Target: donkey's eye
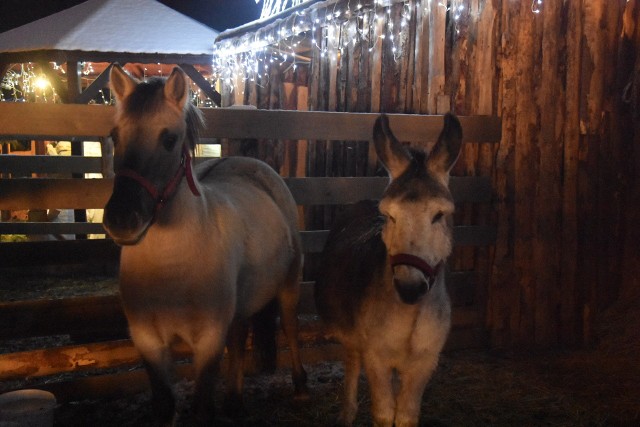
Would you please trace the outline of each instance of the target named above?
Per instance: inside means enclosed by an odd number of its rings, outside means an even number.
[[[119,140],[118,131],[117,127],[115,127],[111,130],[110,134],[110,138],[112,139],[114,146],[118,144]]]
[[[161,132],[160,139],[164,147],[167,151],[172,151],[176,144],[177,140],[178,139],[176,134],[170,132],[166,129],[165,129]]]
[[[434,224],[439,221],[443,218],[444,214],[442,211],[440,211],[433,217],[432,222],[432,224]]]
[[[396,219],[392,216],[387,213],[383,213],[384,219],[385,217],[385,222],[391,221],[390,222],[395,224],[396,223]]]

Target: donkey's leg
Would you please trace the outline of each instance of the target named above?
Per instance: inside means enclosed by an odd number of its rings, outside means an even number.
[[[244,362],[246,346],[246,341],[248,333],[248,322],[244,320],[235,319],[230,326],[227,336],[227,344],[229,360],[226,381],[226,392],[223,410],[226,415],[234,418],[241,414],[243,405],[242,393],[244,374]]]
[[[294,398],[297,400],[305,400],[309,398],[309,394],[307,386],[307,374],[302,364],[298,340],[298,326],[297,309],[300,293],[299,277],[300,265],[300,259],[296,257],[292,264],[287,278],[283,288],[279,292],[278,297],[281,313],[281,324],[290,350],[292,361],[292,374],[294,386]]]
[[[344,389],[342,409],[338,419],[338,424],[344,426],[351,426],[355,419],[358,407],[357,394],[359,377],[361,370],[361,355],[357,350],[345,348],[345,355],[344,366],[345,372]]]
[[[133,341],[143,360],[145,368],[147,372],[152,392],[152,405],[154,415],[162,426],[173,426],[175,421],[176,409],[175,399],[173,393],[171,385],[173,372],[173,362],[169,348],[165,346],[161,339],[146,328],[136,326],[133,322],[130,325],[130,333]]]
[[[424,390],[432,375],[438,363],[438,354],[429,353],[429,354],[417,361],[406,366],[399,370],[400,380],[400,389],[397,398],[396,423],[396,427],[414,427],[418,425],[420,413],[422,398]]]
[[[193,405],[195,417],[198,425],[204,426],[213,424],[215,416],[215,389],[225,343],[225,334],[222,329],[211,328],[213,329],[200,338],[193,346],[194,358],[193,363],[195,371],[195,387]]]
[[[374,426],[379,427],[392,427],[394,423],[395,407],[394,389],[392,382],[392,369],[385,363],[386,361],[375,354],[369,352],[364,355],[364,365],[371,392],[371,408]]]

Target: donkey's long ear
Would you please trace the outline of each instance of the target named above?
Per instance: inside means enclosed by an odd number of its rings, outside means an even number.
[[[412,156],[407,148],[398,141],[389,128],[389,122],[388,118],[385,114],[381,114],[376,120],[373,132],[373,139],[378,157],[390,176],[392,180],[401,175],[407,168],[412,160]]]
[[[427,160],[427,168],[433,173],[441,178],[448,183],[449,176],[449,172],[457,160],[459,156],[462,144],[462,128],[458,119],[453,113],[447,113],[444,117],[444,125],[437,142],[433,148]]]
[[[133,91],[139,82],[128,74],[119,64],[114,64],[110,71],[110,85],[112,93],[114,94],[117,102],[120,103]]]
[[[166,82],[164,89],[164,94],[166,99],[176,104],[176,105],[181,111],[184,107],[188,97],[188,87],[185,74],[179,67],[175,67]]]

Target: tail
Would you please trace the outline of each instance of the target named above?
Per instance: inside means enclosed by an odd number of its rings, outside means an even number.
[[[275,298],[270,302],[264,308],[252,316],[251,320],[253,335],[253,355],[256,371],[261,372],[273,373],[276,369],[277,365],[277,341],[276,343],[277,330],[278,303]]]

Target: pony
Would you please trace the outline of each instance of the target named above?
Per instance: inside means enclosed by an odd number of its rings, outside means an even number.
[[[390,130],[388,116],[378,116],[374,125],[373,140],[378,158],[388,173],[390,181],[379,202],[362,201],[346,209],[335,220],[322,253],[322,268],[315,286],[315,303],[326,333],[339,341],[344,349],[344,395],[338,425],[352,425],[356,415],[358,379],[363,365],[370,387],[372,416],[374,425],[404,427],[418,425],[422,394],[436,366],[450,328],[450,302],[445,286],[445,262],[452,250],[452,218],[454,202],[448,186],[450,170],[458,158],[462,140],[462,130],[457,117],[449,113],[444,116],[444,126],[436,143],[428,156],[424,151],[410,148],[400,143]]]
[[[289,189],[279,175],[265,163],[254,159],[237,157],[209,160],[192,167],[192,153],[204,122],[200,111],[189,102],[189,88],[184,72],[176,67],[167,79],[153,78],[143,83],[130,76],[117,64],[110,70],[110,88],[116,100],[115,126],[111,134],[114,146],[113,165],[115,174],[113,191],[105,207],[103,224],[107,232],[121,248],[119,275],[120,294],[131,337],[143,360],[151,384],[153,409],[161,425],[174,425],[176,417],[176,404],[172,389],[172,345],[181,340],[192,349],[195,378],[193,413],[199,423],[212,424],[215,415],[214,392],[221,358],[226,344],[229,357],[224,408],[229,414],[237,414],[242,406],[243,362],[250,318],[275,300],[279,303],[281,323],[291,351],[295,397],[302,399],[306,397],[306,373],[302,365],[297,340],[297,309],[301,263],[301,246],[297,223],[297,208]]]

